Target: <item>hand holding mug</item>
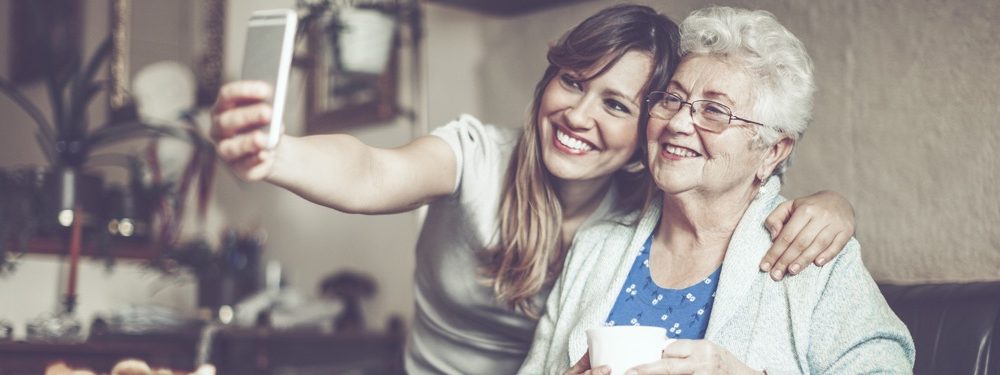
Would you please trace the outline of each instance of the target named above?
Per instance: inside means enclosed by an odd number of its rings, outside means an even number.
[[[595,370],[600,367],[605,367],[610,370],[603,374],[622,375],[627,370],[636,366],[656,361],[662,357],[662,351],[675,340],[666,338],[666,329],[661,327],[639,326],[612,326],[587,329],[589,356],[585,356],[588,361],[586,368],[593,366]],[[577,365],[584,363],[582,359]],[[596,374],[603,372],[592,372]]]
[[[564,372],[563,375],[611,375],[611,369],[607,366],[599,366],[595,368],[592,368],[590,362],[590,355],[588,351],[571,367]]]
[[[708,340],[677,340],[664,349],[660,360],[638,366],[626,373],[630,375],[665,374],[696,374],[700,375],[727,374],[762,374],[762,372],[751,369],[724,348]]]

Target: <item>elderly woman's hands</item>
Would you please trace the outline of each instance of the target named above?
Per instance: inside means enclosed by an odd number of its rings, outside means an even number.
[[[627,371],[625,375],[672,374],[697,374],[701,375],[724,374],[763,374],[747,366],[724,348],[708,340],[677,340],[664,348],[662,360],[636,367]]]
[[[583,356],[575,364],[564,372],[563,375],[610,375],[612,370],[607,366],[601,366],[591,369],[589,350],[583,354]]]
[[[778,282],[787,274],[795,275],[811,263],[821,266],[839,253],[853,235],[855,230],[854,209],[850,202],[840,194],[830,191],[821,191],[812,195],[784,202],[775,209],[765,221],[774,241],[760,265],[760,270],[770,273],[771,278]]]

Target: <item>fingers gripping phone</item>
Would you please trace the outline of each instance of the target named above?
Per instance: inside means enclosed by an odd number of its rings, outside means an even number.
[[[241,76],[242,80],[262,81],[270,84],[273,91],[269,100],[272,110],[272,116],[269,124],[264,130],[268,136],[266,147],[270,149],[276,146],[282,132],[281,127],[290,68],[292,61],[297,20],[297,14],[291,9],[259,10],[253,13],[249,22]]]

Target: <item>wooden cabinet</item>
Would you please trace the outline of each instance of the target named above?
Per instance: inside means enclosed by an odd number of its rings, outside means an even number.
[[[399,334],[364,334],[324,335],[305,333],[265,333],[241,332],[227,334],[224,339],[219,341],[213,356],[220,364],[220,374],[294,374],[298,375],[319,374],[402,374],[403,336]]]
[[[48,364],[58,361],[63,361],[75,368],[87,368],[100,372],[108,372],[119,360],[129,358],[140,358],[153,366],[183,369],[190,369],[195,359],[194,350],[197,339],[181,337],[165,337],[143,338],[137,337],[123,340],[93,341],[78,343],[0,342],[0,375],[41,375]]]
[[[268,329],[246,329],[224,328],[216,332],[212,340],[211,363],[217,366],[218,375],[289,374],[305,375],[313,374],[403,374],[404,329],[398,319],[394,319],[386,331],[333,334],[305,331],[279,331]],[[200,334],[191,332],[183,333],[136,335],[100,335],[82,343],[45,343],[0,341],[0,375],[42,375],[47,364],[61,360],[75,367],[86,367],[98,372],[109,372],[115,363],[126,358],[142,359],[154,367],[167,367],[178,370],[191,371],[195,365]]]

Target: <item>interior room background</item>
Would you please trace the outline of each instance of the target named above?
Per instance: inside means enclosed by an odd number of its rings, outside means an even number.
[[[796,196],[827,188],[843,193],[855,206],[864,260],[877,281],[906,282],[1000,280],[1000,102],[999,33],[1000,3],[987,0],[881,2],[864,0],[817,2],[800,0],[726,1],[717,4],[769,10],[804,42],[814,61],[817,91],[814,121],[795,153],[784,195]],[[415,122],[405,118],[347,131],[372,145],[397,146],[466,112],[497,125],[516,127],[522,125],[535,83],[546,66],[545,49],[564,30],[614,1],[582,1],[507,18],[425,2],[420,98],[407,96],[411,73],[403,60],[401,100],[420,114]],[[281,262],[288,285],[310,296],[318,295],[318,282],[335,271],[349,269],[371,273],[380,285],[378,295],[366,305],[369,324],[379,329],[390,315],[411,316],[413,248],[419,228],[417,213],[382,216],[346,215],[321,207],[265,183],[242,183],[220,167],[206,225],[187,226],[189,236],[203,235],[213,240],[226,227],[263,229],[267,234],[264,259]],[[84,260],[80,271],[78,312],[86,323],[96,313],[129,303],[155,303],[191,313],[195,310],[195,286],[144,268],[138,263],[120,260],[110,272],[95,260]],[[57,308],[64,280],[65,260],[54,255],[26,255],[20,259],[17,271],[0,279],[0,317],[16,324],[15,336],[24,336],[24,321]],[[4,98],[0,102],[0,168],[43,163],[27,115]],[[228,1],[225,26],[224,79],[236,78],[240,68],[246,22],[253,10],[295,5],[293,1]],[[83,8],[83,51],[89,56],[108,31],[108,1],[88,0]],[[176,50],[176,60],[190,60],[191,25],[153,23],[132,26],[145,32],[177,36],[177,44],[157,48]],[[288,134],[303,134],[303,75],[293,72],[286,119]],[[0,0],[0,72],[7,72],[11,0]],[[679,21],[704,2],[691,0],[643,1]],[[196,1],[160,2],[160,11],[182,12]],[[42,83],[24,87],[32,99],[45,103]],[[94,105],[91,123],[100,123],[104,109]]]

